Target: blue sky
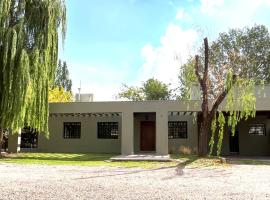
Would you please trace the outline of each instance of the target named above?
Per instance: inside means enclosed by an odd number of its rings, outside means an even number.
[[[73,83],[73,91],[75,94],[78,90],[80,80],[82,84],[82,93],[93,93],[95,101],[107,101],[114,100],[123,83],[130,85],[140,85],[141,82],[153,77],[157,78],[167,83],[171,83],[173,88],[177,86],[177,77],[182,64],[185,63],[188,57],[194,55],[196,49],[201,43],[203,37],[208,36],[210,40],[214,40],[219,32],[226,31],[230,28],[241,28],[245,26],[251,26],[255,24],[265,24],[270,30],[270,0],[149,0],[67,0],[67,36],[64,49],[60,51],[59,57],[67,62]],[[179,59],[175,60],[176,54]]]

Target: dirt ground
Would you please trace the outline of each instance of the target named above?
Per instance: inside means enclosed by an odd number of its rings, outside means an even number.
[[[225,167],[212,169],[204,168],[193,168],[183,169],[172,167],[151,170],[147,169],[108,167],[90,167],[68,166],[27,165],[12,164],[8,164],[0,163],[0,199],[99,199],[257,199],[270,199],[270,166],[246,165],[236,165]]]

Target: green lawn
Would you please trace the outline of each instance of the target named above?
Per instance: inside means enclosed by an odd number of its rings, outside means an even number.
[[[170,162],[163,162],[141,161],[132,161],[112,162],[108,160],[117,154],[92,154],[94,153],[86,154],[58,153],[19,153],[17,154],[9,154],[5,156],[0,157],[0,163],[6,163],[29,164],[33,164],[56,165],[64,165],[87,166],[109,166],[132,167],[137,167],[150,169],[159,168],[164,168],[175,167],[184,168],[207,167],[220,167],[229,166],[226,164],[222,164],[218,158],[199,158],[195,155],[181,155],[175,154],[171,155],[174,161]]]
[[[87,166],[106,166],[129,167],[138,167],[147,169],[168,168],[172,167],[185,168],[200,168],[204,167],[212,168],[223,167],[227,167],[233,164],[238,164],[261,165],[270,165],[269,161],[267,162],[255,160],[249,160],[239,159],[229,162],[232,164],[225,164],[221,163],[220,159],[215,157],[200,158],[195,155],[188,155],[172,154],[171,157],[174,160],[171,162],[163,162],[141,161],[132,161],[112,162],[109,160],[112,156],[116,156],[116,154],[96,154],[90,153],[84,154],[62,153],[19,153],[17,154],[8,154],[5,156],[0,156],[0,163],[6,163],[29,164],[33,164],[56,165],[64,165]]]
[[[0,157],[0,163],[6,163],[29,164],[34,164],[57,165],[64,165],[87,166],[113,166],[130,167],[153,168],[157,168],[177,166],[179,162],[158,162],[136,161],[110,162],[109,159],[115,154],[83,154],[61,153],[21,153],[17,154],[11,154],[5,157]]]

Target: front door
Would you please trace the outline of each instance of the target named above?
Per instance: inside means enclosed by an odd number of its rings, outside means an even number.
[[[155,122],[153,121],[142,121],[140,125],[140,150],[143,151],[155,151]]]
[[[230,146],[230,153],[239,153],[239,131],[237,130],[235,130],[235,133],[233,137],[231,131],[229,132],[230,136],[229,140]]]

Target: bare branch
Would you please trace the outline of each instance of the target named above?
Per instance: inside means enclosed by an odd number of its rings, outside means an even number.
[[[211,117],[214,116],[214,112],[215,113],[219,106],[225,98],[226,96],[232,88],[230,87],[228,88],[227,88],[219,95],[214,103],[210,112],[210,115]],[[234,85],[236,81],[237,76],[235,75],[233,75],[233,84],[231,85]]]
[[[205,38],[204,39],[205,54],[204,69],[203,78],[203,82],[206,82],[208,78],[208,74],[209,62],[209,52],[208,41],[207,37]]]

